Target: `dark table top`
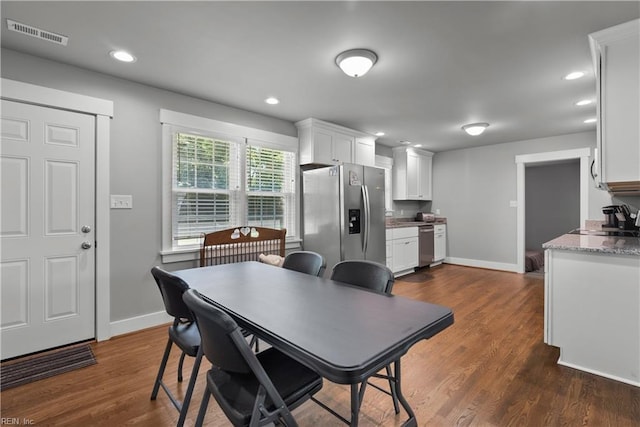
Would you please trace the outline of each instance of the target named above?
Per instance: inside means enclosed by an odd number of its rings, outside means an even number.
[[[227,312],[242,326],[277,348],[313,368],[324,377],[336,383],[350,384],[359,383],[392,361],[399,359],[417,341],[432,337],[453,323],[453,313],[449,308],[396,296],[382,295],[338,282],[256,262],[239,263],[189,269],[174,272],[211,302]]]

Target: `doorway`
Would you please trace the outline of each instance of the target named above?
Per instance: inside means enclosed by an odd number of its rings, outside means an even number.
[[[18,331],[36,315],[28,311],[33,306],[38,305],[47,326],[74,318],[79,306],[91,305],[89,325],[91,330],[83,329],[78,337],[89,336],[101,341],[110,338],[109,256],[110,247],[109,230],[109,123],[113,113],[113,102],[6,79],[2,79],[2,102],[34,110],[24,114],[53,114],[54,118],[42,118],[43,125],[37,127],[50,146],[72,148],[75,137],[88,131],[85,125],[64,122],[71,117],[89,117],[92,124],[89,133],[91,144],[89,157],[77,159],[45,153],[43,160],[47,166],[28,165],[30,159],[39,153],[19,153],[4,158],[13,170],[24,175],[21,182],[16,176],[5,186],[11,190],[7,193],[18,201],[27,198],[20,209],[13,209],[12,224],[6,223],[3,209],[3,247],[13,237],[37,235],[54,236],[60,240],[71,236],[73,228],[81,238],[77,256],[38,257],[32,254],[38,251],[37,242],[25,242],[23,250],[3,251],[3,276],[9,275],[11,280],[3,281],[2,290],[3,310],[10,299],[18,305],[2,313],[3,345],[7,331],[13,328]],[[73,185],[84,186],[82,179],[78,180],[79,169],[83,163],[90,163],[91,175],[89,188],[90,206],[89,214],[75,215],[81,210],[69,207],[77,205],[80,190]],[[49,275],[44,286],[49,286],[49,295],[45,288],[31,296],[28,291],[30,277],[28,268],[30,263]],[[24,120],[10,121],[18,116],[3,111],[3,133],[12,122],[18,140],[20,135],[32,137]],[[19,356],[40,349],[20,346],[15,349],[12,345],[2,347],[2,358]],[[33,340],[43,342],[44,348],[61,344],[50,340],[49,334],[68,341],[60,331],[40,332]],[[61,198],[47,198],[46,194],[57,194],[64,189],[66,184],[68,192]],[[81,283],[88,283],[91,288],[88,294],[80,296]],[[90,277],[82,276],[80,272],[86,263]],[[32,201],[27,199],[36,191],[41,194]],[[52,286],[57,286],[58,295],[51,294]],[[34,203],[39,198],[45,203],[39,207]],[[43,246],[58,247],[59,241]],[[48,218],[44,206],[52,213]],[[6,230],[17,236],[4,235]],[[38,172],[40,176],[33,176],[32,172]],[[90,222],[90,228],[82,228]],[[37,227],[45,231],[39,234]],[[95,246],[100,241],[100,250]],[[35,221],[28,217],[35,215]]]
[[[588,199],[589,171],[591,148],[580,148],[582,149],[566,150],[560,151],[516,156],[517,172],[517,271],[525,274],[526,239],[526,166],[549,165],[564,163],[574,161],[579,162],[579,226],[583,226],[588,217]]]

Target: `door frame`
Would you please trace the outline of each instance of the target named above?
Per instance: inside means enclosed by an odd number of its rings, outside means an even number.
[[[580,222],[582,227],[588,218],[589,204],[588,200],[589,196],[590,174],[589,168],[590,164],[591,150],[588,146],[584,148],[522,155],[518,155],[514,158],[517,165],[517,200],[516,204],[517,212],[517,273],[524,273],[525,267],[525,183],[525,167],[532,164],[551,163],[575,159],[580,159]]]
[[[101,159],[95,162],[95,237],[96,241],[95,252],[95,336],[98,341],[108,340],[111,336],[110,319],[110,207],[109,200],[110,188],[109,184],[110,176],[110,120],[113,116],[113,101],[106,100],[17,81],[1,78],[1,99],[94,115],[96,119],[95,133],[95,159]]]

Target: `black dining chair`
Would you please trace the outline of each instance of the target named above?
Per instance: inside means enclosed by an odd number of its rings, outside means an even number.
[[[224,413],[234,426],[260,426],[272,423],[281,424],[291,427],[297,424],[290,411],[294,409],[309,399],[322,388],[322,378],[312,370],[272,347],[257,354],[253,352],[236,322],[226,313],[203,299],[196,290],[190,289],[182,295],[186,305],[192,310],[200,331],[204,355],[212,363],[212,367],[207,373],[207,383],[195,426],[202,426],[210,397],[212,394]]]
[[[337,281],[367,289],[383,294],[390,295],[395,281],[394,275],[390,269],[384,265],[372,261],[364,260],[346,260],[335,265],[332,271],[331,280]],[[374,374],[373,377],[380,378],[388,380],[390,391],[384,389],[373,383],[367,382],[361,384],[360,396],[363,396],[366,385],[368,384],[392,397],[395,413],[400,412],[395,380],[390,364],[385,367],[386,375],[378,374]]]
[[[167,331],[169,336],[151,395],[151,400],[156,400],[160,387],[164,390],[174,406],[180,413],[177,426],[181,427],[184,423],[193,392],[202,357],[200,334],[191,312],[182,299],[183,293],[190,288],[182,279],[158,267],[152,267],[151,272],[161,293],[166,312],[175,319]],[[178,366],[178,382],[183,382],[182,370],[185,356],[195,357],[195,359],[188,385],[182,403],[175,397],[169,388],[163,381],[163,376],[171,350],[174,344],[182,351]]]
[[[282,267],[283,268],[296,271],[316,276],[322,276],[326,267],[326,261],[322,255],[311,251],[297,251],[287,254],[283,262]]]

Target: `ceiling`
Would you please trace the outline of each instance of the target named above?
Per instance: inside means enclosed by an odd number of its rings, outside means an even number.
[[[1,1],[3,47],[211,101],[295,122],[310,116],[369,133],[386,132],[377,142],[393,147],[406,140],[435,152],[468,147],[516,141],[593,130],[596,124],[585,124],[583,120],[596,116],[595,103],[585,107],[574,106],[579,99],[595,99],[595,82],[587,34],[640,17],[640,2],[555,1],[471,2],[392,1],[272,2],[171,2],[135,1],[17,2]],[[336,55],[351,48],[369,48],[380,57],[370,73],[360,78],[346,77],[335,64]],[[70,37],[65,47],[7,30],[6,18]],[[461,130],[462,124],[487,121],[491,125],[482,136],[470,137]],[[133,64],[117,63],[108,55],[112,49],[126,49],[138,57]],[[576,69],[587,73],[581,80],[565,81],[563,76]],[[263,102],[269,95],[281,99],[274,107]]]

